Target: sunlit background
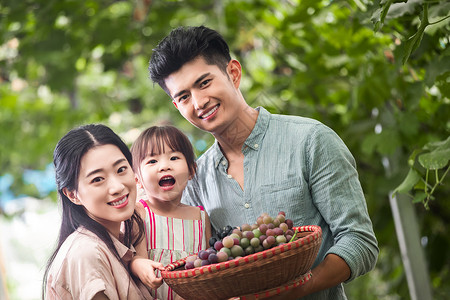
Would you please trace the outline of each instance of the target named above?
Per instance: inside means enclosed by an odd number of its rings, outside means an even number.
[[[55,189],[52,153],[56,143],[70,128],[87,123],[103,123],[117,131],[130,146],[142,129],[154,124],[169,123],[180,127],[191,139],[197,155],[201,155],[213,141],[210,135],[196,129],[181,117],[165,93],[149,81],[147,69],[152,48],[176,26],[205,25],[220,31],[231,46],[232,56],[240,61],[243,67],[242,93],[251,107],[263,106],[272,112],[316,118],[332,128],[339,134],[355,157],[381,253],[375,270],[345,286],[349,299],[409,299],[412,295],[399,246],[393,214],[388,195],[398,187],[413,208],[414,221],[425,257],[426,271],[435,299],[443,299],[450,294],[450,239],[446,225],[450,222],[449,185],[450,79],[449,20],[450,3],[446,1],[384,1],[280,0],[190,0],[154,1],[150,0],[116,1],[109,0],[59,1],[37,0],[22,1],[2,0],[0,6],[0,299],[40,299],[43,270],[56,241],[60,220]]]

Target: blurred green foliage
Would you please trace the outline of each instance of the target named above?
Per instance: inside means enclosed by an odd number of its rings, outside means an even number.
[[[179,127],[191,137],[199,156],[212,141],[211,136],[194,128],[180,116],[165,93],[148,79],[147,66],[153,47],[172,29],[178,26],[204,25],[217,29],[229,41],[233,56],[242,62],[244,75],[241,87],[245,97],[252,106],[263,105],[272,112],[316,118],[332,128],[341,136],[357,160],[360,177],[381,251],[376,269],[346,286],[349,299],[403,299],[409,296],[387,195],[404,181],[411,169],[415,171],[414,183],[403,187],[403,192],[411,192],[415,198],[428,185],[433,186],[429,169],[419,164],[420,153],[430,153],[443,143],[444,151],[448,150],[450,99],[449,1],[416,1],[244,0],[214,1],[210,0],[134,1],[88,0],[29,0],[25,1],[3,0],[0,4],[0,157],[1,174],[12,173],[15,179],[12,191],[18,193],[37,194],[34,188],[24,183],[21,176],[25,169],[44,169],[51,161],[53,148],[61,136],[74,126],[94,122],[101,122],[110,126],[130,144],[142,129],[154,123],[171,123]],[[434,296],[439,299],[450,293],[450,254],[448,250],[450,240],[446,228],[450,218],[448,177],[443,177],[448,165],[448,159],[431,172],[439,181],[427,203],[428,211],[421,205],[416,205],[422,236],[428,237],[426,248]]]

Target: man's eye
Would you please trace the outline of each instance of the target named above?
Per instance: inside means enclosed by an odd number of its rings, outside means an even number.
[[[200,87],[203,87],[209,84],[211,80],[212,79],[206,79],[208,80],[203,80],[205,81],[201,82]]]
[[[186,100],[187,98],[188,100],[188,95],[184,95],[178,98],[178,102],[182,102]]]

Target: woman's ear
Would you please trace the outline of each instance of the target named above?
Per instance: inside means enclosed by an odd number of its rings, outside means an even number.
[[[62,190],[65,196],[72,202],[77,205],[81,205],[81,203],[79,199],[77,198],[76,193],[75,191],[70,191],[66,188],[62,188],[64,189]]]
[[[229,76],[235,87],[235,88],[239,88],[242,72],[242,68],[238,60],[231,59],[227,66],[227,71]]]

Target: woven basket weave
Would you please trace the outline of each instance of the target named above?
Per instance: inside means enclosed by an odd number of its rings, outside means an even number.
[[[225,262],[208,265],[188,270],[184,270],[185,259],[181,259],[166,266],[166,271],[161,272],[164,280],[175,292],[185,299],[227,299],[233,297],[252,294],[282,286],[298,278],[303,274],[307,274],[315,260],[321,244],[322,236],[322,229],[318,226],[311,225],[297,227],[300,238],[292,242],[277,246],[267,250]]]

